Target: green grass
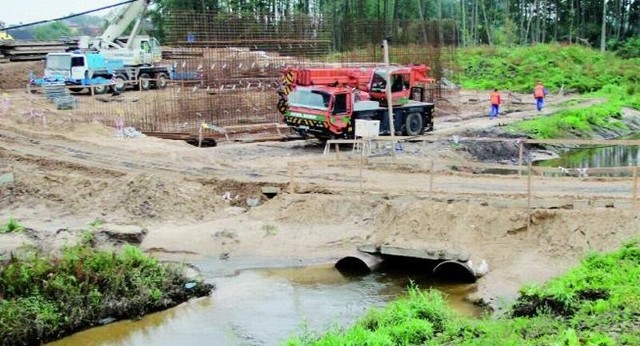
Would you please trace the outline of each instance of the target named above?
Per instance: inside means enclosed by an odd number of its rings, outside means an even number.
[[[475,89],[497,89],[529,93],[537,80],[541,80],[552,93],[561,90],[583,93],[588,97],[602,99],[602,104],[572,109],[579,102],[570,102],[560,105],[561,110],[551,116],[542,117],[512,125],[506,130],[542,139],[574,137],[591,138],[594,132],[600,129],[624,129],[625,125],[620,121],[623,107],[640,109],[640,59],[623,59],[611,53],[602,53],[593,49],[577,45],[566,46],[549,44],[526,47],[499,48],[493,47],[478,47],[458,50],[458,59],[460,66],[459,82],[464,88]]]
[[[29,252],[20,257],[13,254],[9,259],[5,259],[0,267],[0,344],[37,344],[56,339],[75,331],[95,325],[99,320],[110,317],[118,319],[131,318],[174,306],[191,298],[209,294],[213,287],[198,280],[196,287],[189,289],[185,288],[186,283],[192,281],[184,277],[180,268],[159,263],[157,259],[147,256],[136,247],[126,246],[119,252],[97,250],[90,245],[92,238],[87,236],[83,243],[63,249],[59,256],[46,257],[36,252]]]
[[[495,88],[520,92],[531,92],[536,81],[540,80],[550,91],[565,90],[583,93],[599,91],[607,85],[633,86],[636,90],[640,81],[640,59],[623,59],[611,53],[602,53],[594,49],[577,45],[540,44],[528,47],[481,47],[458,49],[458,62],[460,66],[458,81],[464,88],[489,90]]]
[[[505,316],[499,318],[489,317],[473,319],[456,315],[446,304],[441,293],[410,288],[408,295],[389,304],[386,308],[372,310],[348,329],[335,328],[319,336],[309,332],[285,342],[286,345],[332,345],[554,345],[640,345],[640,248],[636,242],[626,245],[617,251],[609,254],[591,254],[578,266],[543,286],[534,285],[523,288],[520,296]]]
[[[506,130],[511,132],[522,133],[532,138],[545,139],[574,137],[581,138],[591,138],[593,133],[601,129],[626,129],[626,125],[621,121],[622,115],[621,105],[612,102],[593,106],[562,110],[552,115],[519,122],[511,125]]]
[[[0,234],[11,233],[16,233],[24,231],[25,227],[17,220],[12,217],[9,218],[9,219],[4,225],[0,226]]]

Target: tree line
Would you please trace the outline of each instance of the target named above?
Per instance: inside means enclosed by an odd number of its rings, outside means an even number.
[[[399,38],[410,29],[415,29],[414,40],[436,45],[452,37],[458,46],[471,46],[480,44],[495,45],[517,45],[553,42],[581,43],[596,47],[616,48],[629,39],[640,34],[640,0],[331,0],[156,0],[151,15],[155,30],[161,38],[171,33],[165,21],[171,14],[182,11],[205,12],[221,18],[231,16],[267,25],[274,25],[301,17],[332,24],[335,39],[345,35],[358,23],[371,23],[371,31],[387,37]],[[435,40],[429,40],[428,34],[434,26],[410,24],[409,23],[439,23]]]

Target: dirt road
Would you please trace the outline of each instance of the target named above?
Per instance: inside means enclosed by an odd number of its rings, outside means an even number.
[[[182,259],[207,257],[253,265],[266,265],[275,261],[299,264],[331,261],[354,251],[357,245],[375,243],[411,247],[433,246],[469,252],[473,261],[486,259],[492,271],[478,282],[478,294],[483,298],[512,297],[523,283],[540,282],[572,265],[588,251],[611,249],[637,234],[638,220],[628,208],[561,209],[564,204],[579,200],[613,199],[629,203],[632,187],[628,180],[560,179],[534,177],[534,200],[555,201],[552,207],[527,211],[527,182],[524,177],[491,175],[455,171],[441,162],[469,162],[469,153],[452,148],[450,136],[463,131],[487,129],[498,125],[478,111],[478,103],[461,103],[457,113],[438,117],[433,135],[444,140],[421,143],[405,143],[394,161],[387,155],[373,156],[365,166],[358,155],[338,162],[322,155],[323,145],[312,141],[253,143],[249,144],[223,143],[215,148],[197,148],[182,142],[145,137],[124,139],[114,137],[114,130],[97,124],[81,124],[50,121],[46,129],[38,122],[25,121],[19,106],[13,105],[0,124],[0,172],[12,172],[16,183],[0,186],[0,221],[14,216],[39,235],[0,235],[2,254],[26,241],[48,249],[62,244],[97,219],[110,224],[140,225],[150,230],[141,246],[165,258]],[[537,115],[532,104],[512,107],[502,123]],[[271,201],[261,194],[261,186],[277,186],[282,192]],[[260,206],[247,207],[247,199],[260,198]],[[297,192],[286,193],[293,176]],[[438,174],[430,176],[431,161]],[[483,96],[468,94],[466,101]]]

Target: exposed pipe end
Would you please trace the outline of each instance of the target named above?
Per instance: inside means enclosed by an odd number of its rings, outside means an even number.
[[[456,260],[451,260],[447,261],[444,261],[438,264],[433,270],[433,274],[438,277],[457,282],[472,283],[476,282],[477,278],[475,271],[467,262],[460,262]]]
[[[379,267],[383,260],[381,257],[374,255],[361,252],[356,253],[356,254],[344,257],[335,263],[335,268],[343,274],[358,275],[365,275],[370,273],[375,270]]]

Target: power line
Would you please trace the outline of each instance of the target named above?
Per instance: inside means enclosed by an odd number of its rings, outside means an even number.
[[[3,29],[5,31],[36,25],[41,24],[68,19],[104,10],[134,2],[139,0],[129,0],[117,4],[106,6],[96,9],[87,11],[58,18],[33,22],[31,23],[18,25]]]

